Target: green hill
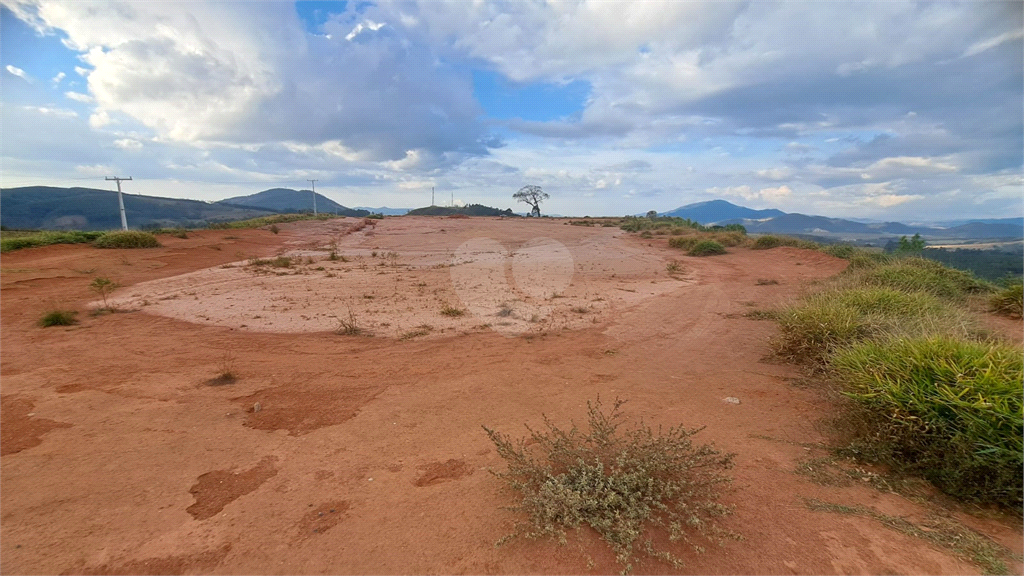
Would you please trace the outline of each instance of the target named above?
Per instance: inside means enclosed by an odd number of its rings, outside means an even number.
[[[34,186],[0,190],[0,225],[10,229],[38,229],[59,230],[63,229],[94,230],[118,229],[121,225],[116,191],[86,188],[65,188]],[[191,200],[123,194],[127,220],[130,228],[187,226],[200,228],[211,222],[246,219],[273,214],[275,211],[257,207],[232,205]]]

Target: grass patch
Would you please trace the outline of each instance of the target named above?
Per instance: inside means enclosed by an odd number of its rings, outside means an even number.
[[[188,230],[182,227],[178,227],[176,228],[157,228],[148,231],[155,235],[168,235],[182,239],[188,239]]]
[[[63,231],[3,231],[0,237],[0,254],[21,249],[56,244],[75,244],[92,242],[104,234],[103,232]]]
[[[70,326],[77,323],[77,311],[69,310],[54,310],[46,313],[38,322],[40,327],[63,326]]]
[[[1002,558],[1009,556],[1008,551],[977,532],[952,519],[933,516],[924,521],[919,525],[902,518],[884,514],[862,506],[850,506],[821,501],[816,499],[805,499],[805,505],[811,510],[858,516],[874,519],[889,528],[903,534],[919,538],[944,548],[974,563],[988,574],[1008,574],[1008,568]]]
[[[259,217],[251,219],[227,222],[217,222],[209,224],[207,228],[224,230],[229,229],[251,229],[278,224],[308,220],[327,220],[339,217],[332,214],[280,214],[269,216]]]
[[[724,254],[726,253],[725,248],[718,242],[714,240],[701,240],[694,245],[687,253],[690,256],[696,256],[700,257]]]
[[[1020,350],[1002,344],[965,341],[944,337],[866,341],[837,352],[831,363],[839,381],[845,385],[848,395],[859,403],[872,423],[869,438],[873,457],[899,469],[922,475],[946,493],[965,500],[1006,505],[1020,509],[1022,502],[1022,468],[1024,464],[1024,407],[1022,403],[1023,358]]]
[[[1021,318],[1024,313],[1024,284],[1016,283],[1000,290],[991,296],[989,302],[990,310],[995,313],[1008,316],[1012,318]]]
[[[976,278],[970,273],[946,267],[938,262],[916,257],[906,257],[875,265],[865,272],[861,280],[864,284],[912,292],[924,292],[955,301],[961,301],[971,294],[988,292],[993,289],[991,285]]]
[[[784,246],[810,249],[820,249],[820,244],[802,239],[785,236],[768,234],[760,236],[753,241],[750,249],[759,250],[769,249]]]
[[[720,473],[732,466],[732,454],[723,454],[707,445],[694,447],[690,438],[701,430],[676,427],[656,434],[642,423],[628,430],[621,429],[623,401],[617,399],[610,412],[603,412],[600,399],[588,403],[588,431],[574,425],[567,431],[557,428],[545,415],[543,432],[527,428],[531,436],[515,441],[489,428],[483,427],[508,467],[504,472],[493,472],[516,495],[517,503],[508,509],[526,516],[500,544],[517,537],[553,538],[565,544],[567,529],[593,528],[612,548],[624,574],[632,570],[637,553],[667,562],[677,568],[683,565],[679,557],[666,550],[655,549],[651,531],[667,532],[670,542],[682,541],[698,552],[705,550],[701,544],[730,534],[719,528],[714,518],[730,513],[730,508],[718,502],[720,487],[731,480]]]
[[[943,315],[951,319],[956,316],[943,302],[928,294],[903,292],[885,288],[860,287],[841,290],[831,290],[812,295],[797,305],[783,310],[779,316],[780,334],[773,344],[776,352],[782,356],[799,362],[826,363],[831,355],[841,348],[897,328],[906,331],[930,318]]]
[[[118,248],[122,249],[153,248],[162,246],[153,234],[146,232],[134,230],[128,230],[126,231],[115,231],[105,233],[93,241],[93,245],[98,248]]]

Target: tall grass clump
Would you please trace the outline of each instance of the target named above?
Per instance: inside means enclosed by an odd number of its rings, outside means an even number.
[[[989,302],[991,311],[1014,318],[1021,318],[1024,313],[1024,284],[1018,282],[1001,289],[991,296]]]
[[[93,246],[100,248],[151,248],[160,247],[161,245],[153,234],[147,232],[132,230],[125,231],[114,231],[105,233],[94,241]]]
[[[719,242],[712,240],[700,240],[686,253],[691,256],[708,256],[724,254],[726,253],[725,248]]]
[[[839,351],[832,360],[833,370],[848,392],[865,410],[870,424],[863,435],[872,457],[903,470],[920,474],[947,493],[966,500],[1000,504],[1019,509],[1022,503],[1022,472],[1024,449],[1024,409],[1022,405],[1022,352],[1004,344],[973,342],[940,336],[863,342]]]
[[[992,291],[991,285],[976,278],[968,272],[949,268],[937,262],[917,257],[906,257],[896,259],[873,267],[867,270],[861,280],[865,284],[899,290],[925,292],[954,301],[964,301],[970,294]]]
[[[927,293],[910,293],[892,289],[859,286],[850,288],[829,290],[809,296],[799,303],[783,311],[779,316],[780,334],[774,343],[776,352],[795,361],[825,364],[833,353],[844,347],[881,334],[932,330],[955,331],[960,316],[939,299]]]
[[[530,438],[517,441],[488,428],[483,427],[508,466],[505,472],[494,472],[517,496],[517,503],[508,509],[526,516],[499,544],[520,536],[531,538],[552,537],[565,544],[567,529],[593,528],[612,548],[624,574],[631,571],[637,552],[681,567],[681,560],[668,550],[657,550],[651,537],[655,531],[667,532],[670,542],[682,541],[701,553],[704,540],[715,542],[729,533],[719,528],[713,519],[731,512],[730,508],[718,502],[720,487],[731,480],[720,472],[731,467],[733,454],[724,454],[706,445],[694,447],[690,438],[701,430],[676,427],[656,434],[642,423],[626,431],[621,428],[623,401],[616,400],[610,413],[603,413],[600,399],[588,405],[588,431],[580,430],[574,423],[568,432],[557,427],[545,416],[543,431],[530,430]]]

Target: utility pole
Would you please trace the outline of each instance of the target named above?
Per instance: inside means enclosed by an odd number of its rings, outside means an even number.
[[[435,205],[434,188],[432,185],[432,195],[431,206],[433,206]]]
[[[106,181],[116,181],[118,190],[118,197],[122,230],[128,230],[121,188],[121,181],[128,180],[126,181],[131,181],[132,177],[123,178],[121,177],[106,177]]]
[[[310,181],[312,185],[313,199],[313,206],[314,214],[316,217],[317,213],[316,199],[315,186],[315,182],[319,180],[313,179],[307,179],[307,181]]]

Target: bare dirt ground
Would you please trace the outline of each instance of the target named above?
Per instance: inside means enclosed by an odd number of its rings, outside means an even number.
[[[743,315],[792,300],[813,282],[840,272],[846,263],[819,253],[786,248],[699,259],[611,228],[574,227],[557,220],[394,218],[361,228],[358,220],[286,224],[276,236],[267,230],[197,231],[187,239],[161,237],[164,249],[99,250],[86,246],[52,246],[4,254],[0,279],[0,572],[13,573],[612,573],[620,570],[604,544],[587,532],[564,547],[545,541],[520,541],[494,548],[512,526],[508,496],[487,469],[504,467],[480,425],[518,436],[547,416],[558,425],[584,421],[587,399],[623,397],[627,415],[654,426],[708,426],[694,439],[736,454],[733,486],[724,499],[736,509],[723,525],[744,537],[699,555],[680,548],[686,574],[980,573],[980,567],[927,540],[893,530],[875,518],[809,509],[811,499],[906,519],[929,530],[940,519],[955,520],[1009,548],[1011,572],[1021,573],[1020,521],[988,511],[965,512],[927,491],[909,498],[876,487],[881,483],[797,472],[823,466],[830,402],[792,367],[767,357],[774,324]],[[127,312],[91,315],[98,298],[87,287],[99,275],[120,283],[110,302]],[[35,325],[43,313],[59,306],[80,310],[78,326],[44,328]],[[289,268],[253,262],[282,254],[296,257]],[[668,573],[672,567],[647,560],[635,572]],[[359,337],[334,333],[344,319],[364,330]],[[228,368],[238,377],[230,384],[213,379]]]

